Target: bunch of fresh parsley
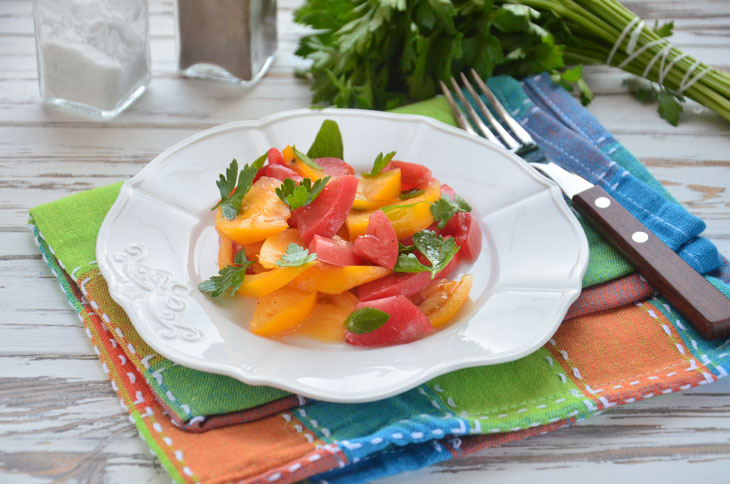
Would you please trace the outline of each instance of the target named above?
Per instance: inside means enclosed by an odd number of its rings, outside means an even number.
[[[591,100],[592,94],[582,75],[582,64],[604,64],[611,57],[613,66],[628,58],[626,51],[631,35],[620,35],[637,17],[615,0],[307,0],[295,13],[295,21],[313,28],[313,33],[303,36],[296,54],[312,62],[301,74],[312,79],[313,103],[372,109],[390,109],[405,103],[429,98],[437,93],[438,81],[473,67],[483,79],[500,73],[519,77],[549,71],[556,82],[579,93],[584,105]],[[672,34],[672,23],[644,27],[635,48],[642,53],[622,67],[626,72],[644,76],[651,81],[663,80],[663,88],[657,90],[661,116],[674,123],[681,109],[682,96],[694,99],[730,121],[730,74],[712,69],[673,47],[666,62],[657,62],[655,56],[665,47],[662,39]],[[680,84],[707,69],[706,73],[682,90]],[[661,74],[662,65],[673,65],[669,73]],[[614,43],[622,47],[612,56]]]

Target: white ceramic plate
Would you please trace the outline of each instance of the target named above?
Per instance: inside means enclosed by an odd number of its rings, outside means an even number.
[[[124,308],[141,337],[153,348],[174,362],[204,371],[225,374],[254,385],[269,385],[316,399],[343,402],[372,401],[397,394],[441,374],[461,368],[505,362],[521,358],[542,346],[557,329],[571,303],[577,298],[588,259],[588,246],[583,232],[563,200],[560,191],[514,155],[456,129],[424,117],[355,110],[299,110],[277,114],[258,121],[229,123],[200,133],[164,151],[124,185],[117,200],[102,225],[97,242],[97,260],[114,299]],[[234,157],[246,164],[273,146],[309,147],[323,119],[336,119],[343,134],[346,160],[360,170],[367,171],[377,153],[396,150],[398,159],[426,164],[438,179],[450,185],[471,204],[484,232],[482,253],[472,265],[461,263],[460,272],[475,276],[469,302],[451,325],[415,343],[372,349],[291,339],[275,340],[256,336],[246,329],[255,302],[241,297],[225,301],[211,300],[197,290],[198,283],[217,273],[217,239],[211,207],[218,201],[215,181]]]

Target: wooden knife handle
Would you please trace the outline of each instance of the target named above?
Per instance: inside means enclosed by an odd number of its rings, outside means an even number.
[[[706,339],[726,338],[730,336],[730,300],[659,239],[601,187],[597,186],[573,196],[572,200],[575,207],[610,241],[618,248],[655,289],[671,303]]]

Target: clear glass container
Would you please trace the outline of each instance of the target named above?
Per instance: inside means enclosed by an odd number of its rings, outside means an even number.
[[[184,76],[225,81],[245,85],[253,85],[266,73],[273,61],[277,45],[277,34],[276,19],[277,7],[276,0],[176,0],[176,38],[178,57],[178,67]]]
[[[34,14],[39,86],[41,96],[46,103],[76,111],[92,117],[106,119],[116,116],[143,93],[150,80],[150,62],[148,32],[148,9],[147,0],[34,0]]]

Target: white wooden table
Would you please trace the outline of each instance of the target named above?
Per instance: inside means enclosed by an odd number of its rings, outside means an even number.
[[[0,0],[0,321],[0,482],[169,482],[169,478],[140,439],[104,375],[78,320],[39,255],[26,224],[30,207],[130,177],[163,149],[202,129],[233,120],[253,119],[286,109],[308,107],[310,96],[307,83],[293,77],[293,67],[302,64],[293,54],[301,28],[290,23],[297,0],[281,0],[279,7],[280,42],[277,61],[265,79],[252,90],[179,78],[174,65],[173,1],[150,0],[154,80],[142,98],[112,123],[95,123],[43,107],[39,102],[30,0]],[[444,482],[584,482],[589,475],[592,482],[673,482],[730,479],[730,378],[698,389],[655,398],[611,410],[574,427],[412,473],[382,480],[389,483]],[[727,255],[730,248],[730,123],[709,112],[689,112],[678,129],[657,118],[653,107],[640,105],[628,97],[621,86],[622,72],[604,68],[590,69],[588,79],[598,96],[589,109],[623,142],[682,203],[709,223],[705,234]],[[633,0],[625,4],[647,19],[676,19],[675,42],[680,48],[721,69],[730,70],[730,4],[725,0],[700,0],[689,3],[672,0]]]

